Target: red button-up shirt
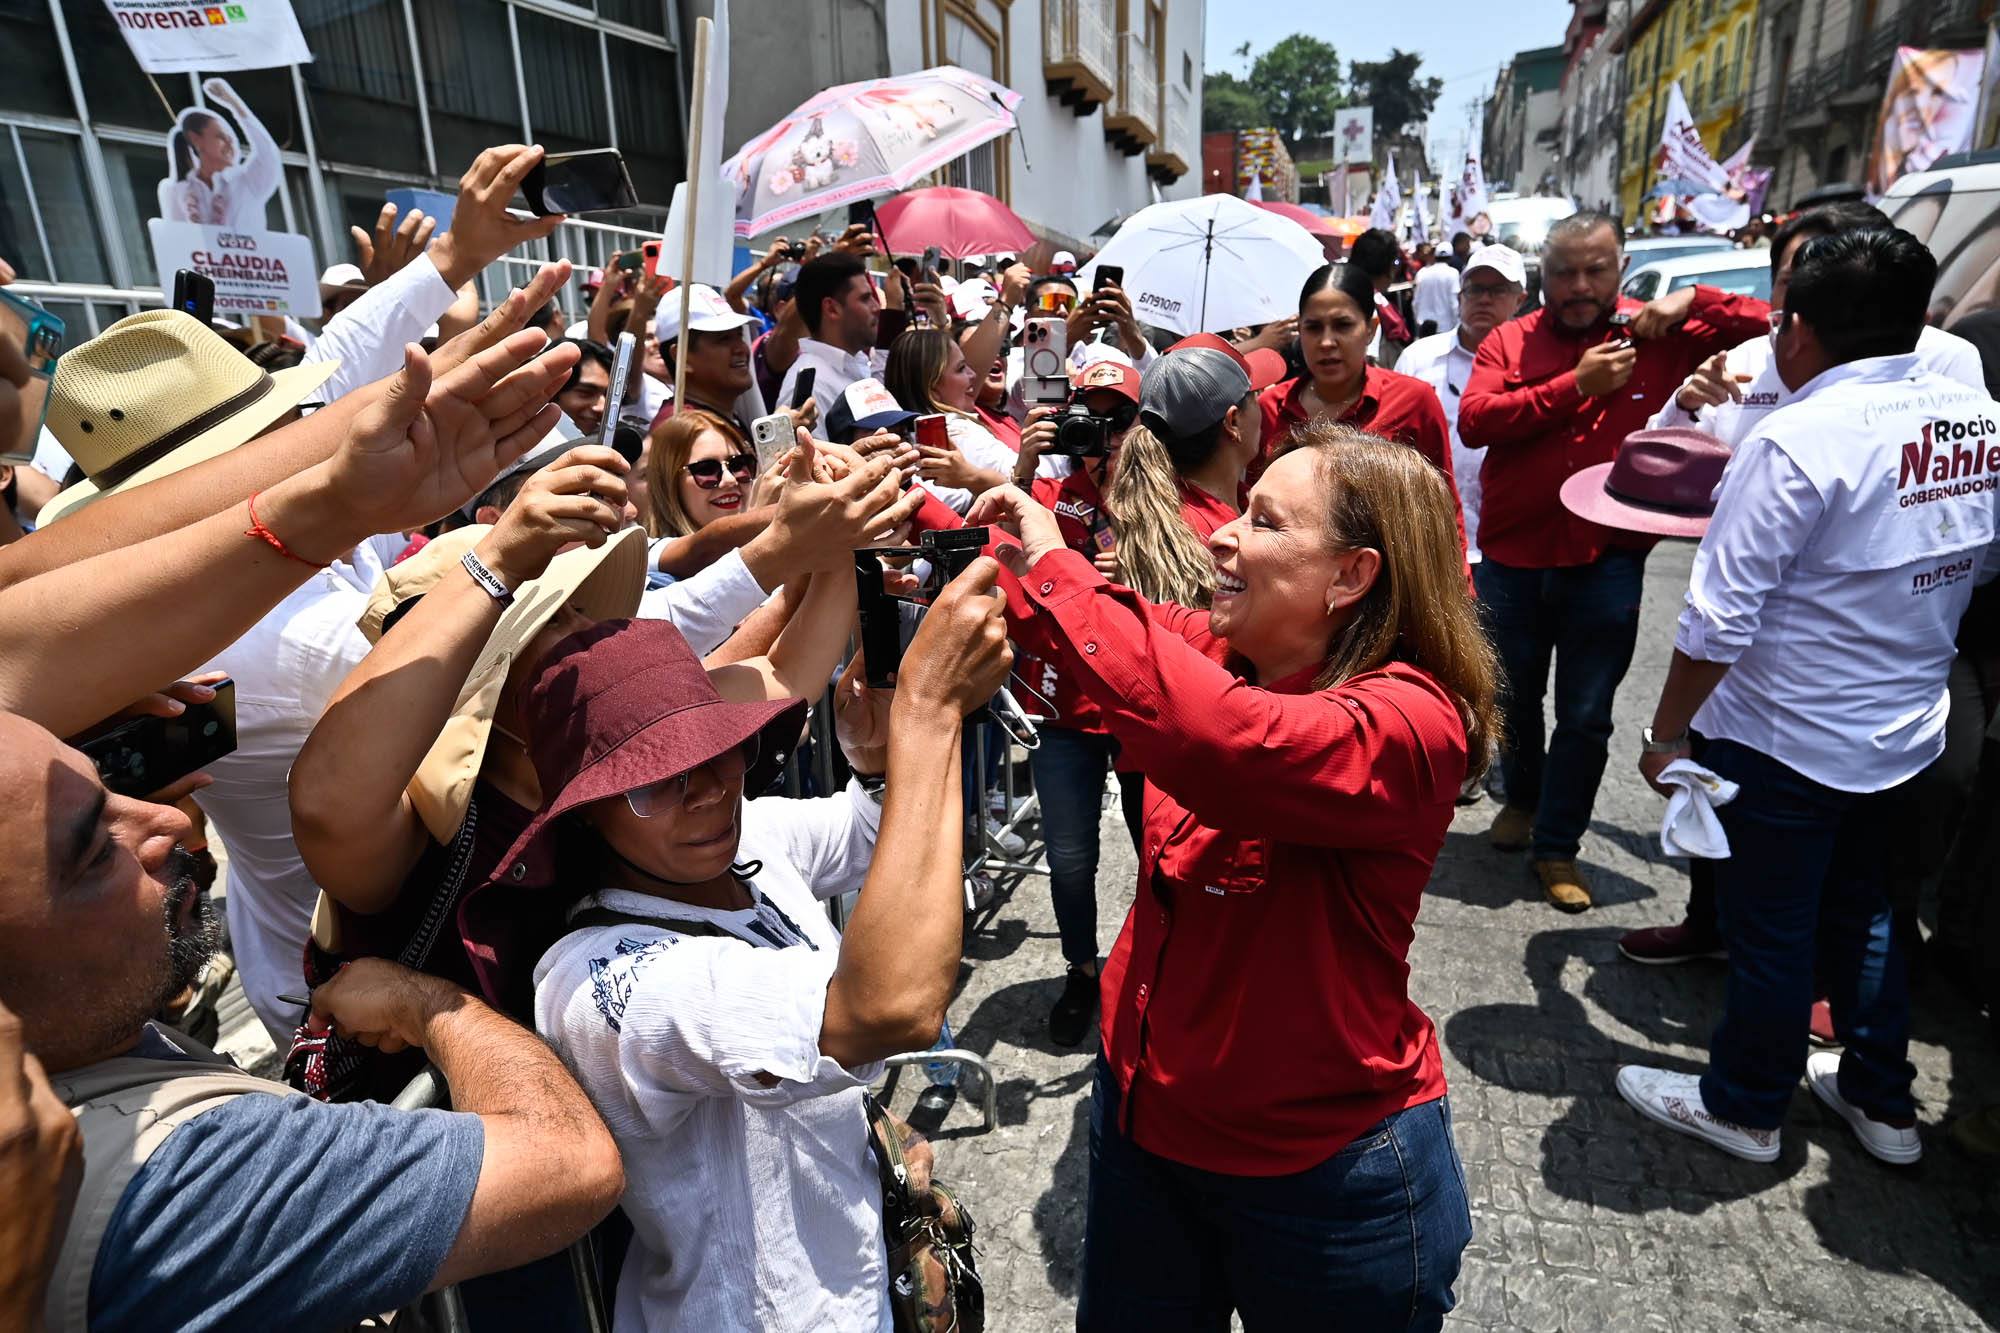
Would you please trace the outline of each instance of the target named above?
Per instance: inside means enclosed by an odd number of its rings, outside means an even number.
[[[1122,1089],[1125,1129],[1145,1149],[1212,1172],[1267,1177],[1316,1166],[1386,1115],[1441,1096],[1446,1089],[1433,1025],[1406,993],[1414,921],[1467,768],[1465,731],[1450,697],[1425,673],[1397,664],[1327,690],[1313,690],[1308,673],[1265,689],[1248,681],[1199,611],[1149,604],[1104,580],[1078,553],[1050,553],[1008,591],[1014,637],[1057,654],[1098,704],[1130,767],[1147,775],[1139,894],[1102,974],[1103,1049]]]
[[[1581,334],[1568,333],[1544,308],[1501,325],[1481,342],[1460,406],[1458,425],[1462,444],[1485,449],[1479,541],[1483,557],[1516,567],[1546,568],[1590,564],[1610,545],[1651,544],[1573,516],[1560,502],[1560,486],[1575,471],[1612,460],[1627,434],[1640,430],[1701,360],[1769,330],[1766,302],[1697,285],[1688,321],[1664,337],[1638,340],[1634,373],[1621,389],[1587,399],[1576,390],[1575,368],[1586,350],[1614,335],[1606,324]],[[1640,303],[1621,299],[1620,310],[1638,311]]]
[[[1417,449],[1446,479],[1461,550],[1465,549],[1465,532],[1451,456],[1449,427],[1434,388],[1418,378],[1371,365],[1365,369],[1362,393],[1338,422]],[[1292,433],[1312,420],[1303,403],[1303,394],[1312,381],[1303,377],[1270,386],[1259,397],[1263,428],[1259,457],[1248,474],[1253,482],[1284,447]]]

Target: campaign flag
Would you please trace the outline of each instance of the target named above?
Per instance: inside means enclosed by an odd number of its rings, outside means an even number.
[[[1412,207],[1408,237],[1412,246],[1428,241],[1431,222],[1427,205],[1427,192],[1419,169],[1415,175],[1412,192]]]
[[[243,0],[222,4],[193,4],[180,0],[103,0],[141,69],[151,75],[260,69],[308,63],[314,60],[289,0]]]
[[[1264,196],[1262,175],[1255,175],[1245,191],[1243,197],[1247,202],[1258,202],[1263,200]]]
[[[1658,163],[1661,174],[1670,179],[1683,179],[1699,183],[1710,193],[1724,192],[1730,183],[1727,171],[1712,156],[1703,144],[1698,127],[1693,120],[1679,83],[1675,81],[1670,87]]]
[[[1400,188],[1392,152],[1387,157],[1387,167],[1383,182],[1377,194],[1370,220],[1371,227],[1393,230],[1401,202]]]
[[[1485,214],[1488,204],[1488,194],[1477,150],[1468,150],[1459,183],[1453,188],[1444,233],[1446,242],[1460,232],[1474,233],[1485,229],[1473,227],[1474,220]]]
[[[1895,54],[1869,156],[1865,186],[1869,199],[1879,198],[1902,175],[1928,170],[1942,156],[1972,147],[1986,57],[1983,49],[1958,50],[1899,47]]]
[[[1344,163],[1366,163],[1372,161],[1373,107],[1350,107],[1337,110],[1333,136],[1335,147],[1335,161]]]

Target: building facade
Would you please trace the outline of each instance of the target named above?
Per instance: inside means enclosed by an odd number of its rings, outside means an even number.
[[[1567,63],[1560,91],[1561,129],[1556,192],[1570,198],[1582,208],[1613,212],[1617,210],[1624,131],[1625,71],[1624,45],[1633,11],[1633,0],[1575,0],[1565,43]]]
[[[1758,0],[1645,0],[1632,19],[1626,53],[1626,94],[1619,210],[1628,223],[1637,221],[1643,197],[1653,184],[1670,87],[1678,81],[1707,150],[1719,160],[1736,151],[1754,127],[1752,87]]]
[[[1993,0],[1762,0],[1751,96],[1759,139],[1752,158],[1775,171],[1767,195],[1772,207],[1787,208],[1802,195],[1825,185],[1862,182],[1894,52],[1898,46],[1972,50],[1985,46],[1987,21],[1995,11]]]
[[[1512,190],[1523,195],[1550,192],[1556,188],[1561,121],[1561,83],[1568,59],[1563,45],[1520,51],[1498,73],[1495,89],[1485,108],[1482,162],[1486,178],[1496,190]]]
[[[321,265],[352,258],[349,225],[371,225],[389,188],[451,189],[479,150],[499,142],[541,142],[553,150],[619,146],[644,207],[632,213],[565,225],[562,236],[518,256],[488,279],[499,295],[554,246],[557,252],[591,262],[658,230],[685,163],[682,16],[668,0],[293,0],[314,61],[297,67],[235,72],[225,76],[280,145],[285,179],[268,206],[268,226],[309,236]],[[141,307],[161,304],[145,223],[157,214],[156,185],[169,168],[164,141],[180,108],[204,103],[197,77],[149,76],[139,69],[104,5],[93,0],[18,0],[0,7],[0,250],[16,267],[27,291],[64,318],[76,340]]]

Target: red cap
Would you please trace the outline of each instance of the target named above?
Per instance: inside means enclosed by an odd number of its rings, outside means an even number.
[[[1267,348],[1256,349],[1246,355],[1226,340],[1212,333],[1198,333],[1182,339],[1165,350],[1170,352],[1183,349],[1206,348],[1223,352],[1233,358],[1243,369],[1250,380],[1252,390],[1259,392],[1286,378],[1286,364],[1283,356],[1277,352]]]
[[[1072,375],[1073,387],[1080,390],[1097,389],[1111,389],[1136,404],[1140,397],[1141,376],[1134,368],[1119,362],[1107,359],[1093,362]]]

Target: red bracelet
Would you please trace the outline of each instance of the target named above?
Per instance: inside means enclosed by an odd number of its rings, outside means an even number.
[[[252,525],[243,535],[259,538],[285,557],[317,570],[327,568],[325,564],[313,561],[299,555],[289,549],[280,538],[257,517],[255,505],[260,492],[252,493],[247,502]]]

